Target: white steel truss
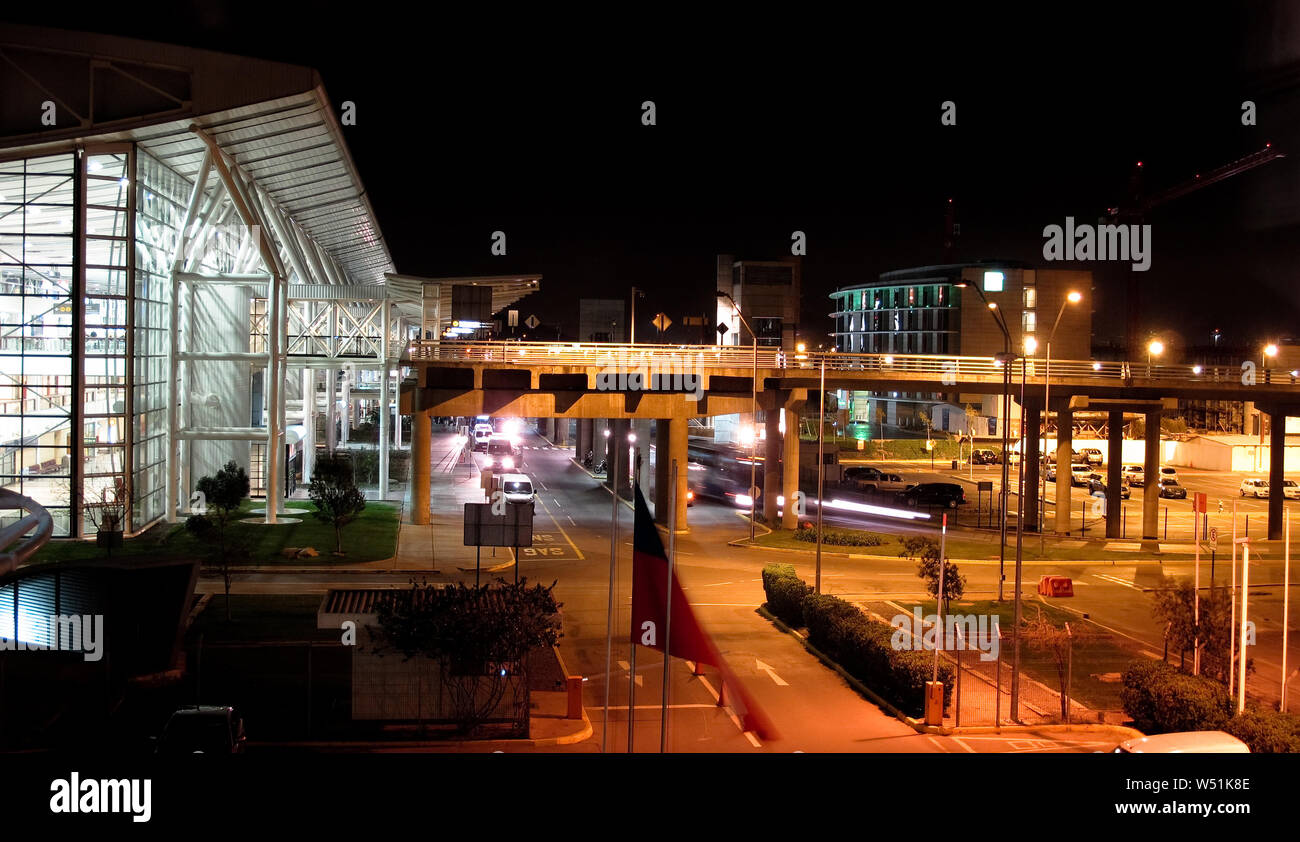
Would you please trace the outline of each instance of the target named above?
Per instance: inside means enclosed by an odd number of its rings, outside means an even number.
[[[395,394],[391,382],[409,330],[384,286],[353,284],[344,268],[316,242],[203,130],[193,125],[190,130],[205,142],[206,150],[196,176],[171,264],[168,405],[166,520],[174,522],[187,505],[190,483],[188,443],[196,440],[265,441],[266,523],[275,523],[282,504],[283,486],[278,455],[284,452],[286,421],[285,387],[290,364],[303,369],[303,420],[308,423],[317,411],[315,370],[370,369],[380,371],[379,484],[381,499],[388,488],[390,419],[388,409]],[[266,427],[199,427],[188,424],[195,365],[216,361],[245,363],[265,370]],[[255,303],[249,315],[249,351],[198,351],[194,346],[194,289],[204,286],[236,285],[249,288]],[[236,228],[239,239],[226,272],[200,271],[222,231]],[[334,375],[327,375],[326,410],[334,415]],[[304,480],[310,475],[310,455],[315,442],[305,441]],[[217,178],[211,189],[207,186],[214,170]]]

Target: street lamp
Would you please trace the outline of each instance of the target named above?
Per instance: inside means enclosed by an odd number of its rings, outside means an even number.
[[[1261,368],[1264,373],[1264,377],[1266,385],[1270,380],[1270,370],[1267,361],[1276,358],[1279,352],[1278,346],[1274,343],[1269,342],[1263,349],[1263,355],[1261,358]]]
[[[1148,379],[1151,375],[1151,365],[1153,356],[1158,357],[1164,352],[1165,347],[1162,341],[1158,339],[1152,339],[1147,346],[1148,356],[1148,364],[1147,373]]]
[[[1009,446],[1010,376],[1009,364],[1004,360],[1002,364],[1003,372],[1002,415],[1002,468],[1000,502],[1000,532],[998,602],[1002,601],[1004,597],[1006,531],[1007,527],[1006,514],[1008,476],[1007,450]],[[996,302],[989,302],[977,283],[972,285],[962,279],[953,285],[958,289],[973,288],[986,305],[1004,337],[1004,351],[995,360],[1002,358],[1013,359],[1010,334],[1005,322],[1001,317]]]
[[[751,468],[751,484],[749,490],[749,494],[751,501],[750,524],[750,538],[751,542],[755,539],[756,521],[756,467],[757,427],[757,382],[758,354],[757,335],[753,328],[746,319],[731,295],[725,291],[717,290],[716,295],[720,298],[726,298],[732,306],[734,312],[751,334],[753,342],[753,368],[751,382],[752,412]]]
[[[1050,413],[1050,373],[1051,345],[1066,308],[1070,304],[1078,304],[1082,299],[1082,294],[1077,291],[1071,291],[1067,295],[1060,308],[1046,342],[1046,353],[1044,387],[1044,401],[1041,439],[1045,442]],[[1040,469],[1040,494],[1039,507],[1040,555],[1044,553],[1045,541],[1046,459],[1044,452]],[[1099,364],[1094,363],[1094,370],[1099,370]],[[1061,486],[1058,479],[1058,491]]]

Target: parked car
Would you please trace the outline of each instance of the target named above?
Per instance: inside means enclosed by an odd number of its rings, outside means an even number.
[[[1104,460],[1103,455],[1098,448],[1082,448],[1080,454],[1088,464],[1097,465],[1103,464]]]
[[[1105,496],[1107,487],[1104,481],[1100,478],[1095,476],[1089,479],[1088,488],[1090,496]],[[1121,483],[1119,490],[1121,499],[1129,499],[1131,496],[1131,489],[1127,486]]]
[[[890,492],[895,493],[908,490],[917,484],[907,480],[902,475],[895,473],[884,473],[876,484],[876,490],[883,492]]]
[[[1076,463],[1071,465],[1071,486],[1077,486],[1086,487],[1092,474],[1091,466],[1086,463]]]
[[[1159,474],[1161,480],[1170,479],[1177,481],[1179,478],[1176,468],[1165,466],[1167,467],[1160,467]]]
[[[970,458],[971,464],[979,465],[990,464],[997,464],[999,460],[996,452],[990,449],[977,449],[972,451]]]
[[[1161,498],[1184,499],[1188,496],[1186,488],[1180,485],[1176,479],[1171,479],[1161,478],[1158,484],[1159,490],[1159,495]]]
[[[1239,488],[1240,493],[1242,497],[1268,498],[1269,494],[1269,485],[1267,479],[1249,478],[1241,481]]]
[[[1124,465],[1122,469],[1122,476],[1125,482],[1131,487],[1143,487],[1145,483],[1144,467],[1139,465]]]
[[[902,492],[898,496],[899,501],[912,507],[936,505],[954,508],[966,502],[963,486],[951,483],[920,483]]]
[[[1017,451],[1008,449],[1004,454],[1007,464],[1012,465],[1018,464],[1020,460],[1020,453]]]
[[[196,705],[178,709],[171,716],[155,745],[156,753],[166,755],[195,754],[239,754],[244,752],[246,740],[243,720],[232,706]]]
[[[1223,731],[1195,731],[1191,732],[1177,732],[1145,736],[1124,741],[1114,748],[1112,753],[1250,753],[1248,745],[1241,740]]]
[[[1285,499],[1300,499],[1300,485],[1291,480],[1283,480],[1283,494]]]
[[[852,466],[844,469],[843,474],[844,480],[852,483],[861,488],[866,488],[879,481],[883,474],[878,468],[867,466]]]

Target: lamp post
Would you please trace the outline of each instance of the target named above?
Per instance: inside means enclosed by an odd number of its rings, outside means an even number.
[[[1070,291],[1063,302],[1047,339],[1044,384],[1044,404],[1041,436],[1045,443],[1050,415],[1050,366],[1052,341],[1068,304],[1078,304],[1082,299],[1082,294],[1076,291]],[[1040,535],[1040,556],[1045,552],[1045,535],[1046,465],[1046,453],[1043,453],[1040,471],[1039,529]]]
[[[1148,357],[1147,376],[1149,379],[1152,375],[1152,358],[1160,356],[1164,352],[1165,347],[1162,341],[1158,339],[1152,339],[1147,346]]]
[[[752,414],[751,437],[751,484],[749,490],[749,495],[751,500],[750,523],[750,537],[751,543],[755,538],[756,522],[756,452],[758,436],[757,427],[757,382],[758,354],[757,335],[730,294],[721,290],[717,290],[716,295],[729,301],[735,313],[745,327],[751,334],[753,342],[753,368],[751,380]]]
[[[1008,427],[1010,392],[1010,371],[1007,364],[1003,362],[1002,421],[1002,467],[1000,501],[1000,532],[998,602],[1004,599],[1006,529],[1006,510],[1008,475],[1007,450],[1009,446],[1009,434]],[[960,279],[954,286],[960,289],[973,288],[987,307],[1004,337],[1004,355],[1011,356],[1011,340],[1008,328],[999,313],[996,302],[989,302],[977,283],[973,285]]]

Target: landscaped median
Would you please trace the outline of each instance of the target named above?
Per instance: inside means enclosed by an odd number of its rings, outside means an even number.
[[[868,691],[873,700],[905,717],[919,717],[924,713],[925,685],[933,676],[934,660],[932,655],[910,649],[898,649],[893,644],[895,628],[871,619],[852,604],[833,596],[813,594],[807,584],[798,578],[792,565],[776,564],[764,567],[762,575],[768,610],[790,628],[807,628],[806,645]],[[954,684],[952,668],[946,663],[939,666],[939,678],[944,684],[944,707],[950,706]]]
[[[1150,553],[1141,553],[1104,550],[1102,542],[1088,542],[1082,547],[1077,539],[1049,539],[1046,543],[1044,554],[1039,552],[1039,539],[1027,539],[1022,546],[1022,559],[1029,561],[1120,561],[1132,563],[1149,559]],[[823,527],[823,552],[841,555],[861,555],[896,558],[900,556],[902,536],[841,527]],[[752,543],[745,539],[731,542],[735,546],[749,546],[771,549],[815,552],[816,528],[806,524],[797,529],[778,528],[756,537]],[[989,540],[965,538],[950,531],[946,541],[946,556],[958,562],[999,560],[997,536],[993,534]],[[1192,558],[1188,553],[1160,553],[1160,560],[1165,561]],[[1007,547],[1006,556],[1012,559],[1016,553],[1013,540]]]
[[[286,517],[300,520],[296,523],[283,522],[272,525],[245,520],[257,517],[251,510],[263,505],[261,501],[244,500],[230,523],[231,537],[249,549],[247,564],[291,566],[330,566],[371,562],[392,558],[396,551],[399,518],[396,506],[377,502],[367,502],[365,509],[341,530],[343,556],[332,555],[335,545],[334,526],[314,517],[314,506],[308,501],[286,501]],[[139,536],[125,540],[112,554],[126,556],[164,552],[181,557],[207,558],[212,552],[212,543],[188,532],[182,524],[159,523]],[[107,552],[91,541],[52,541],[38,552],[34,560],[38,562],[103,558]],[[318,556],[285,558],[287,549],[314,548]]]

